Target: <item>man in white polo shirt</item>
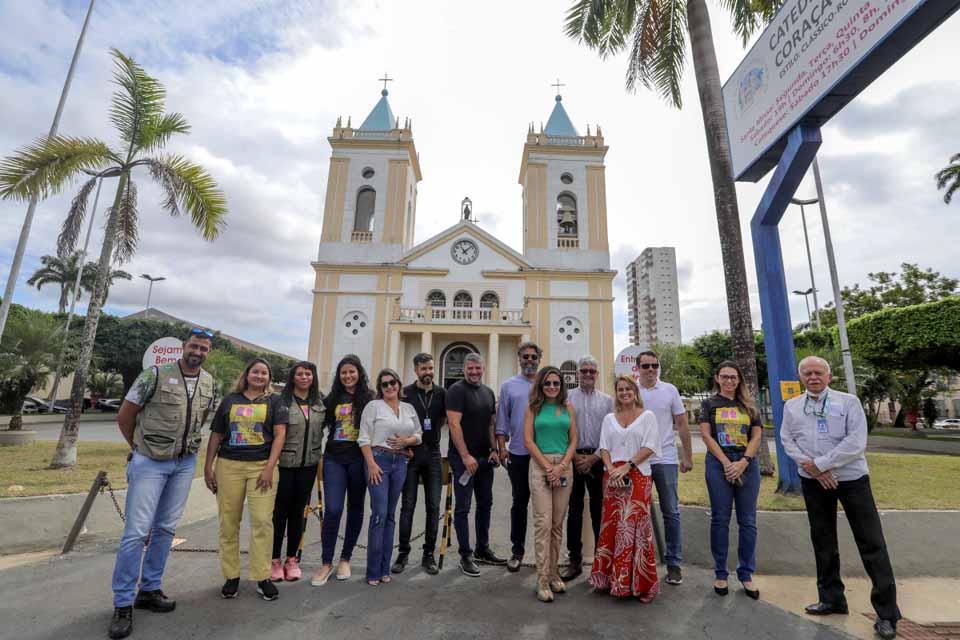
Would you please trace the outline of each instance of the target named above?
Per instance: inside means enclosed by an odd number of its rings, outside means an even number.
[[[809,615],[847,614],[848,610],[844,585],[840,576],[840,560],[837,536],[837,506],[842,506],[857,545],[865,569],[872,582],[871,600],[877,616],[874,626],[877,635],[886,640],[896,637],[896,625],[901,616],[897,603],[895,580],[871,486],[865,454],[868,430],[862,404],[856,396],[829,388],[832,377],[829,364],[822,358],[811,356],[800,361],[798,372],[806,393],[785,402],[781,432],[783,449],[798,465],[816,561],[818,602],[805,607]]]
[[[693,468],[691,440],[687,415],[677,388],[672,384],[660,380],[659,359],[655,351],[645,351],[639,354],[637,362],[640,370],[640,391],[645,409],[653,411],[657,419],[661,438],[662,454],[651,458],[652,475],[657,491],[664,524],[666,543],[665,557],[667,568],[666,583],[673,585],[682,584],[681,562],[682,558],[682,534],[678,490],[678,471],[685,473]],[[675,434],[681,435],[682,455],[678,456]]]

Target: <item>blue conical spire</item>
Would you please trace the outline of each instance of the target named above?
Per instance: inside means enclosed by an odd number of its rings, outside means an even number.
[[[562,105],[562,96],[558,94],[555,99],[556,101],[554,108],[548,120],[544,133],[549,136],[575,137],[579,135]]]
[[[358,130],[373,131],[384,131],[391,130],[395,127],[396,120],[387,98],[388,94],[388,90],[384,89],[381,92],[381,98],[360,126]]]

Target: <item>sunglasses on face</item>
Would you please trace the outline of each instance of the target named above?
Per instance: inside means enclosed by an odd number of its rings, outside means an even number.
[[[214,336],[213,332],[206,329],[195,327],[190,330],[190,335],[203,336],[212,339]]]
[[[523,354],[520,356],[521,360],[530,361],[537,361],[541,358],[537,355],[535,354]]]
[[[718,375],[718,379],[725,381],[736,381],[739,379],[737,375]]]
[[[547,387],[554,387],[558,388],[562,385],[560,381],[553,380],[549,380],[544,382],[542,386],[546,388]]]
[[[399,381],[395,379],[386,380],[382,381],[380,385],[382,389],[386,389],[390,388],[394,386],[399,386]]]
[[[580,369],[579,372],[582,375],[595,375],[597,374],[597,370],[593,369]]]
[[[646,370],[650,369],[657,370],[659,369],[659,363],[644,363],[639,365],[641,369]]]

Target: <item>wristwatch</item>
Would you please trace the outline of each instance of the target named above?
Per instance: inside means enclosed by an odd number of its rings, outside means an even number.
[[[743,456],[742,457],[748,461],[748,463],[753,460],[753,456],[747,454],[743,454]]]
[[[631,460],[629,462],[630,469],[636,469],[637,467],[636,463]]]

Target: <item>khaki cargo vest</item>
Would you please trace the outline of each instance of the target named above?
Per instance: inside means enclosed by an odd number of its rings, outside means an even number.
[[[201,369],[191,403],[186,386],[177,361],[159,366],[155,390],[143,408],[137,415],[137,422],[134,434],[134,447],[141,454],[156,460],[169,460],[188,453],[195,453],[199,450],[203,417],[214,393],[214,381],[209,373]]]
[[[313,466],[319,464],[323,443],[322,435],[325,407],[319,401],[310,406],[310,419],[308,424],[299,405],[294,398],[289,407],[289,419],[284,444],[279,461],[279,466],[285,468],[294,468],[304,466]]]

